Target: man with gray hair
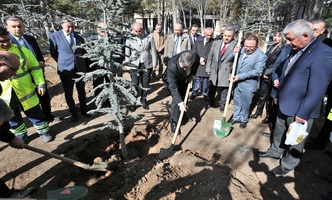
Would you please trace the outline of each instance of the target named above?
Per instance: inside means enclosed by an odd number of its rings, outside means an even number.
[[[278,80],[274,80],[274,86],[278,88],[277,94],[273,102],[279,105],[276,124],[273,135],[273,141],[267,152],[256,152],[257,156],[264,158],[269,158],[278,159],[284,154],[279,165],[271,171],[276,176],[284,176],[295,169],[295,167],[299,165],[303,150],[307,137],[297,144],[290,146],[285,146],[285,135],[291,123],[296,122],[302,124],[307,124],[306,132],[310,132],[314,119],[319,117],[322,104],[322,98],[332,77],[332,52],[331,48],[325,45],[315,38],[309,23],[304,20],[296,20],[287,25],[283,32],[285,37],[290,44],[292,50],[285,63],[282,67],[282,72]],[[286,154],[284,152],[287,147]]]
[[[177,125],[178,121],[181,110],[188,111],[186,106],[187,102],[184,102],[185,97],[186,89],[190,80],[194,77],[197,71],[197,66],[198,68],[200,58],[198,54],[194,51],[185,51],[174,56],[169,60],[167,69],[166,70],[168,86],[168,90],[170,91],[172,97],[171,110],[171,132],[174,133]],[[185,115],[184,117],[184,122],[189,120]]]
[[[141,22],[134,22],[132,25],[132,34],[138,36],[126,40],[126,49],[125,47],[126,62],[130,61],[132,65],[141,70],[138,74],[136,73],[131,73],[132,83],[138,88],[140,80],[142,80],[142,88],[149,88],[150,79],[152,71],[156,70],[157,62],[157,53],[155,45],[154,40],[151,35],[147,35],[143,34],[143,28]],[[145,110],[149,110],[149,107],[147,103],[147,98],[148,90],[141,90],[141,97],[140,101],[142,106]],[[140,53],[139,57],[136,56]]]
[[[164,63],[167,67],[168,61],[168,60],[172,58],[175,55],[183,51],[187,50],[191,50],[191,45],[190,40],[188,34],[182,34],[182,25],[180,24],[175,24],[174,27],[174,34],[169,35],[166,40],[165,44],[164,55]]]
[[[58,64],[58,73],[60,77],[61,82],[63,86],[65,95],[66,102],[69,108],[71,115],[71,119],[73,123],[78,121],[77,109],[73,97],[73,92],[74,84],[76,84],[76,87],[80,104],[80,110],[81,114],[87,117],[91,117],[91,115],[87,114],[88,109],[86,103],[85,82],[81,80],[76,82],[72,79],[80,77],[76,72],[87,72],[87,68],[86,64],[85,59],[81,57],[85,52],[84,48],[79,48],[75,47],[84,43],[84,39],[80,36],[78,32],[75,32],[75,23],[71,19],[67,18],[63,18],[61,25],[62,29],[50,35],[50,53],[53,58]]]

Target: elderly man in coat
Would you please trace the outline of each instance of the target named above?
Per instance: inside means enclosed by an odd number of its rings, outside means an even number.
[[[192,96],[191,94],[190,99],[192,99],[196,98],[199,89],[202,82],[202,93],[204,97],[204,100],[208,101],[208,94],[209,88],[208,84],[209,76],[206,72],[206,61],[213,43],[213,30],[211,27],[207,27],[204,31],[204,37],[202,37],[198,38],[193,47],[193,50],[197,52],[200,57],[200,64],[198,68],[196,76],[194,80],[192,91]]]

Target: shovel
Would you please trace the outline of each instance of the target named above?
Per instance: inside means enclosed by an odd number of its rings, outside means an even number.
[[[108,163],[102,162],[94,162],[92,166],[89,165],[72,159],[68,158],[52,153],[48,152],[38,148],[27,145],[26,144],[24,148],[50,157],[55,158],[68,163],[87,170],[102,171],[107,171],[108,165]]]
[[[226,101],[222,120],[215,120],[214,124],[213,129],[214,134],[219,138],[223,138],[227,136],[230,132],[232,125],[232,124],[226,121],[227,112],[231,94],[232,86],[233,86],[233,82],[231,79],[229,86]],[[235,74],[238,57],[238,53],[235,53],[235,56],[232,68],[232,71],[231,78],[234,77]],[[237,46],[240,46],[242,35],[242,31],[240,31],[239,34]]]
[[[181,125],[182,119],[184,114],[184,110],[183,109],[180,113],[180,115],[177,124],[175,132],[172,140],[171,145],[168,149],[165,149],[161,148],[160,151],[159,155],[159,159],[164,159],[169,157],[173,155],[176,152],[173,152],[175,142]],[[189,93],[191,86],[191,82],[190,82],[187,87],[186,93],[185,95],[184,104],[186,104],[188,99]]]

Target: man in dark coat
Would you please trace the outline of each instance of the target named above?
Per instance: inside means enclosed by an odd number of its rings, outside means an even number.
[[[17,44],[17,45],[26,47],[27,48],[32,52],[39,63],[40,67],[44,69],[45,67],[45,61],[43,55],[35,38],[32,36],[24,34],[25,28],[25,26],[20,18],[14,17],[8,17],[6,20],[6,28],[10,34],[9,33],[9,38],[10,38],[13,44]],[[48,92],[47,83],[45,93],[44,95],[40,95],[37,91],[37,93],[40,103],[42,110],[48,122],[55,120],[57,121],[62,119],[60,118],[62,117],[54,116],[51,112],[51,100]]]
[[[213,30],[211,27],[207,27],[204,31],[204,37],[198,38],[196,42],[193,47],[193,50],[197,52],[200,57],[200,64],[198,68],[196,76],[194,80],[192,90],[192,94],[189,99],[193,99],[196,98],[199,89],[201,84],[202,84],[202,93],[204,97],[204,100],[208,101],[208,95],[209,87],[208,83],[209,79],[209,75],[206,72],[206,66],[205,68],[207,58],[208,58],[209,53],[212,46],[213,38]]]
[[[177,125],[180,113],[180,109],[186,111],[186,103],[188,102],[183,102],[185,97],[186,89],[190,80],[194,77],[197,71],[197,66],[198,68],[200,57],[195,51],[191,50],[189,51],[184,51],[172,57],[168,62],[168,66],[166,70],[168,84],[168,88],[172,96],[171,113],[171,130],[174,134]]]

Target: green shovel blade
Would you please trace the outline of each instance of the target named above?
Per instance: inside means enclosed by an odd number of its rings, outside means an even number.
[[[232,125],[231,123],[227,122],[226,121],[226,117],[224,117],[223,116],[222,121],[218,120],[215,120],[213,130],[214,134],[219,138],[227,137],[230,132]]]
[[[84,187],[80,186],[70,186],[72,187],[63,188],[55,190],[49,191],[47,193],[47,199],[53,199],[70,200],[77,200],[87,195],[88,189]]]

